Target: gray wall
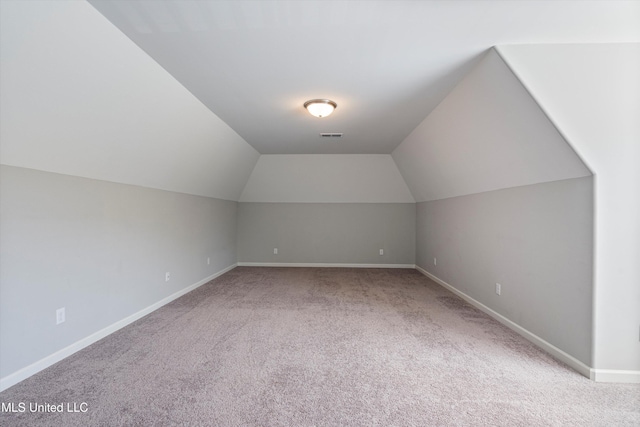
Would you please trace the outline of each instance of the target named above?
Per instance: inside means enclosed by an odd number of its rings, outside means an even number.
[[[4,377],[141,310],[235,263],[237,202],[194,196],[7,166],[0,166],[0,234],[0,377]],[[55,312],[60,307],[66,307],[66,322],[56,327]],[[165,283],[165,272],[171,272],[171,280]]]
[[[417,265],[591,367],[593,219],[593,177],[584,177],[426,202],[417,204]],[[502,284],[502,296],[495,294],[495,283]]]
[[[640,95],[640,43],[552,44],[500,46],[499,52],[548,115],[597,177],[595,188],[596,233],[594,293],[594,357],[595,379],[603,381],[640,381],[640,343],[639,339],[640,315],[640,166]]]
[[[238,214],[238,262],[297,263],[415,264],[415,203],[239,203]],[[278,248],[279,255],[273,255],[273,248]],[[379,256],[379,249],[384,249],[384,256]]]

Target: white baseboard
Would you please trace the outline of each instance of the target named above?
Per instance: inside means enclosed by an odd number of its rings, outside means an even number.
[[[433,275],[417,265],[409,264],[345,264],[323,263],[261,263],[239,262],[215,273],[161,300],[156,303],[78,341],[30,365],[0,379],[0,391],[5,390],[31,376],[141,318],[206,283],[239,266],[290,267],[338,267],[361,268],[401,268],[416,269],[426,276],[465,300],[471,304],[540,347],[559,360],[565,363],[583,375],[597,382],[640,383],[640,371],[593,369],[532,333]]]
[[[262,267],[309,267],[352,268],[387,268],[410,269],[414,269],[417,267],[413,264],[359,264],[337,263],[275,263],[253,262],[238,262],[237,266]]]
[[[592,379],[592,369],[587,365],[524,328],[459,290],[420,267],[416,265],[416,269],[429,278],[450,291],[459,296],[470,304],[484,312],[502,324],[519,334],[545,351],[555,358],[569,366],[584,376]]]
[[[591,369],[591,379],[597,382],[624,383],[633,383],[640,384],[640,371],[624,370]]]
[[[209,276],[149,306],[90,335],[40,360],[5,377],[0,379],[0,392],[16,384],[90,345],[126,326],[180,297],[223,274],[235,268],[238,264],[234,264]]]

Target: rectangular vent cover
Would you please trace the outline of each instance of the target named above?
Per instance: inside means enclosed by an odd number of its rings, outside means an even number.
[[[325,138],[341,138],[343,135],[343,133],[320,133],[320,137]]]

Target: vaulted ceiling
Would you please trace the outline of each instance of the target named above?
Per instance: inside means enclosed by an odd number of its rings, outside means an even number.
[[[491,48],[496,45],[535,43],[640,42],[640,2],[630,1],[322,1],[135,1],[0,0],[0,162],[8,165],[236,201],[383,202],[422,201],[568,178],[589,174],[536,103]],[[329,97],[339,103],[335,114],[321,120],[310,116],[301,105],[306,99]],[[343,139],[320,139],[319,132],[345,132]]]
[[[628,1],[265,1],[186,1],[155,0],[132,1],[88,0],[92,5],[164,68],[215,114],[261,154],[358,154],[391,153],[429,114],[493,45],[551,43],[624,42],[640,40],[640,2]],[[339,104],[336,112],[327,118],[317,119],[307,114],[302,105],[307,99],[331,98]],[[344,138],[327,140],[319,137],[320,132],[344,132]]]

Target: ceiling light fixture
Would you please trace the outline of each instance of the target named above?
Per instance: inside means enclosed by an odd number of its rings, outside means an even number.
[[[326,99],[314,99],[308,101],[304,103],[304,107],[308,110],[310,114],[316,117],[320,118],[325,117],[331,114],[337,106],[336,102]]]

